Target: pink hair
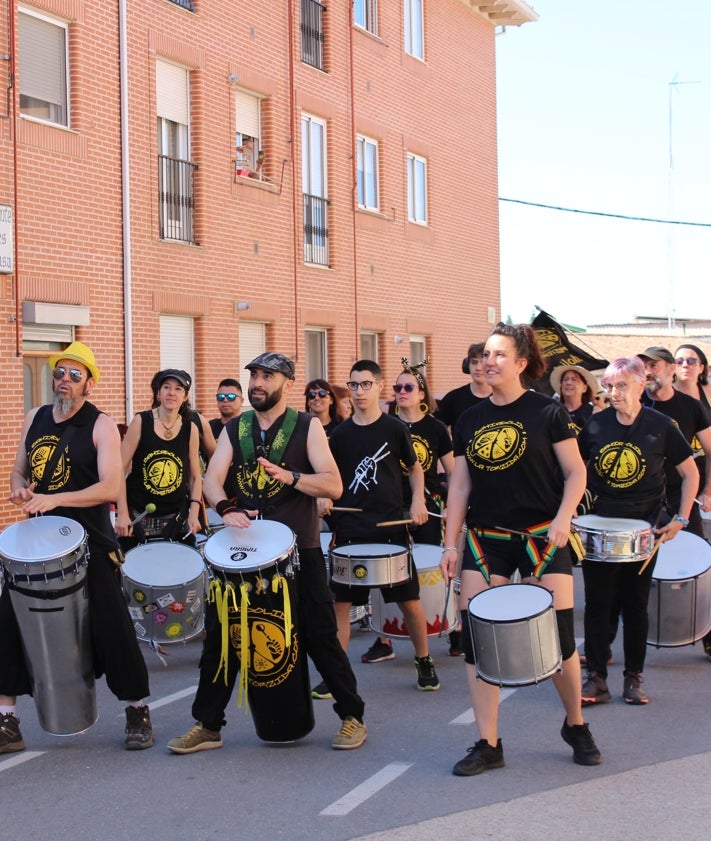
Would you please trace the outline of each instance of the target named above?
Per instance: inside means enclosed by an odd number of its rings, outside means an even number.
[[[614,381],[622,377],[627,376],[643,384],[646,384],[646,371],[643,362],[636,356],[630,357],[623,357],[613,360],[606,369],[601,381],[603,387],[611,381]]]

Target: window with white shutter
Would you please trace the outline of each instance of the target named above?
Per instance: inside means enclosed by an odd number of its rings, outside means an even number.
[[[63,126],[69,126],[68,101],[68,23],[22,8],[18,14],[19,48],[18,53],[19,65],[20,113],[24,117],[40,120]]]

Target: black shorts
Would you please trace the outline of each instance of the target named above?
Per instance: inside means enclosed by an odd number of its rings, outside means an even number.
[[[534,565],[526,550],[526,539],[513,536],[511,540],[481,537],[477,537],[490,575],[503,576],[510,579],[517,569],[523,579],[533,576]],[[556,549],[550,562],[544,570],[543,575],[554,573],[572,575],[572,555],[569,545]],[[473,555],[469,543],[465,540],[462,569],[475,571],[480,569]],[[545,538],[535,538],[535,544],[541,554],[546,544]]]

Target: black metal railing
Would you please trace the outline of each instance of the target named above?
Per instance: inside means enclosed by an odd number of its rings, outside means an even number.
[[[171,0],[169,1],[191,12],[195,12],[195,7],[194,0]]]
[[[322,197],[304,194],[304,262],[314,264],[329,266],[328,234],[328,210],[329,200]]]
[[[159,196],[160,218],[160,237],[164,239],[177,240],[195,244],[194,229],[194,174],[198,165],[192,162],[159,155]]]
[[[306,63],[318,69],[324,70],[324,15],[326,8],[319,0],[301,0],[301,60]]]

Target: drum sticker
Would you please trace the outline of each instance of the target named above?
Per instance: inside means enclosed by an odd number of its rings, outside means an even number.
[[[129,606],[129,614],[131,618],[134,622],[139,621],[143,618],[144,613],[142,608]]]
[[[250,637],[248,675],[250,685],[262,688],[271,688],[279,685],[287,679],[295,667],[299,651],[298,635],[292,627],[291,646],[287,648],[284,623],[284,612],[276,610],[270,610],[260,607],[249,607],[248,612],[249,629]],[[236,620],[230,622],[230,639],[238,655],[240,651],[241,634],[239,614],[232,614]]]
[[[146,636],[146,629],[143,625],[138,622],[137,621],[134,625],[136,632],[137,636],[142,638]]]
[[[175,597],[171,594],[166,594],[157,598],[157,604],[161,607],[167,607],[175,601]]]
[[[166,624],[168,619],[168,615],[162,611],[156,611],[153,616],[153,621],[155,625],[162,626]]]
[[[181,636],[183,632],[183,624],[176,622],[166,625],[164,630],[166,638],[171,638],[173,639]]]
[[[146,593],[139,589],[135,589],[132,594],[134,601],[140,604],[146,601],[147,598]]]
[[[198,613],[202,613],[201,599],[197,599],[194,603],[190,605],[190,613],[194,615]]]
[[[353,574],[356,579],[361,580],[365,580],[368,575],[368,569],[365,565],[358,564],[353,567]]]
[[[187,593],[186,600],[186,604],[190,604],[196,600],[197,598],[197,590],[189,590]]]
[[[186,608],[186,603],[177,600],[169,605],[169,610],[173,613],[180,614],[184,612]]]

